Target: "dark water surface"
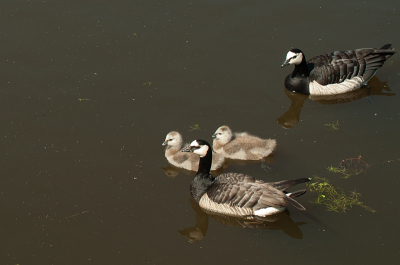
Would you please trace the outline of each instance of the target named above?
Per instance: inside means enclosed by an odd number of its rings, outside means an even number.
[[[399,190],[400,54],[393,55],[370,82],[370,87],[347,98],[311,99],[284,91],[283,80],[293,69],[280,68],[288,50],[294,47],[302,49],[308,58],[330,51],[380,46],[389,43],[400,50],[400,28],[399,1],[253,1],[37,1],[5,1],[0,4],[0,84],[1,124],[0,233],[1,237],[0,264],[236,264],[248,262],[255,264],[362,264],[397,263],[400,231]],[[362,194],[360,200],[378,212],[374,214],[356,206],[346,213],[329,212],[323,205],[312,204],[317,194],[308,192],[297,200],[308,209],[303,213],[291,207],[275,222],[256,228],[242,228],[236,221],[219,219],[203,213],[190,201],[189,184],[194,173],[172,169],[166,171],[176,177],[168,177],[162,168],[168,167],[161,144],[169,131],[179,130],[187,141],[202,138],[210,141],[215,130],[225,123],[235,131],[246,131],[265,138],[277,138],[278,146],[270,165],[272,172],[268,174],[256,163],[231,163],[223,172],[242,172],[269,181],[321,175],[346,191],[356,191]],[[345,179],[326,170],[329,165],[338,165],[341,159],[360,156],[371,166],[365,173]],[[325,125],[339,120],[339,130],[329,130]],[[197,241],[187,238],[189,231],[196,231]],[[190,130],[197,123],[201,130]]]

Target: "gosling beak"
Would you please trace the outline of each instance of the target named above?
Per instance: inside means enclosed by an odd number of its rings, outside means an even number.
[[[162,147],[163,146],[167,145],[167,141],[165,141],[162,143]]]
[[[191,149],[190,145],[186,147],[181,150],[181,152],[191,152]]]
[[[216,138],[217,137],[215,133],[214,135],[213,133],[212,138]]]
[[[292,59],[290,58],[286,60],[281,66],[281,68],[282,68],[290,64],[289,61]]]

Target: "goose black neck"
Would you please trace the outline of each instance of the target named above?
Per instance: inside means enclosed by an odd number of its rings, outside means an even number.
[[[208,175],[209,175],[211,169],[212,161],[212,150],[213,149],[209,148],[206,155],[204,157],[200,157],[199,167],[198,170],[197,174]]]
[[[292,78],[297,77],[308,77],[309,75],[309,69],[308,69],[304,54],[303,53],[303,58],[301,63],[297,65],[295,65],[295,68],[292,74]]]

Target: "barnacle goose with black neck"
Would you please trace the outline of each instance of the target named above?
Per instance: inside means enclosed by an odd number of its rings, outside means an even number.
[[[364,85],[373,77],[376,72],[384,63],[389,58],[398,51],[391,48],[391,44],[387,44],[378,49],[374,48],[366,48],[344,51],[336,51],[311,58],[306,62],[304,53],[298,49],[293,49],[288,52],[285,61],[281,67],[292,64],[296,65],[294,71],[286,77],[284,84],[286,88],[293,92],[314,95],[328,95],[345,93],[359,88]]]
[[[166,147],[165,152],[165,156],[169,163],[177,167],[187,169],[185,170],[190,170],[194,171],[198,170],[199,161],[198,156],[192,153],[184,153],[180,152],[183,146],[183,140],[182,136],[179,132],[175,131],[170,131],[167,135],[164,142],[161,144]],[[216,170],[222,167],[224,163],[225,159],[221,154],[217,154],[213,156],[212,162],[212,166],[211,170]]]
[[[181,150],[184,152],[192,152],[200,155],[200,161],[198,170],[190,185],[190,193],[194,200],[205,210],[216,213],[231,216],[252,217],[256,216],[263,217],[281,212],[290,204],[301,210],[306,210],[303,206],[292,198],[305,194],[305,190],[299,190],[288,194],[285,190],[295,185],[310,181],[306,178],[303,178],[269,183],[241,173],[224,173],[214,177],[210,174],[210,170],[212,161],[212,149],[208,142],[201,140],[195,140],[187,147]]]

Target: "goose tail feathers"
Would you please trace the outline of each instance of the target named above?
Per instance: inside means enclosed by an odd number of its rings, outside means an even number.
[[[291,204],[296,208],[300,210],[304,211],[307,209],[295,200],[290,197],[291,196],[286,196],[285,199],[286,202]],[[304,192],[301,194],[304,194],[305,190]],[[299,194],[298,196],[300,196]]]
[[[277,189],[281,191],[283,191],[291,187],[302,183],[308,182],[311,180],[307,178],[298,178],[300,179],[289,180],[285,180],[277,182],[269,183],[268,184]]]
[[[301,196],[302,195],[307,191],[304,189],[302,190],[301,190],[285,194],[287,195],[287,196],[292,198]]]
[[[366,65],[365,73],[363,75],[364,83],[367,83],[368,80],[373,77],[373,76],[376,72],[384,63],[387,60],[393,55],[399,51],[394,50],[394,48],[391,48],[391,44],[387,44],[385,45],[384,45],[378,49],[376,49],[371,53],[365,56],[364,58]]]

